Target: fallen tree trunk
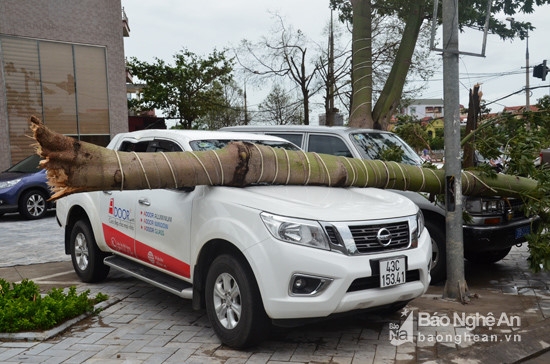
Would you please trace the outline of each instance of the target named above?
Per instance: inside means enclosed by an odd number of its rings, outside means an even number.
[[[442,194],[445,186],[445,171],[391,162],[358,159],[298,151],[292,151],[242,142],[235,142],[220,150],[188,152],[147,153],[121,152],[112,150],[54,133],[33,116],[31,120],[31,127],[35,139],[38,143],[37,153],[42,156],[41,166],[47,169],[48,180],[54,191],[53,200],[77,192],[107,190],[127,190],[188,187],[199,185],[221,185],[242,187],[258,183],[292,185],[321,185],[337,187],[374,187]],[[537,198],[537,182],[530,179],[506,175],[489,176],[476,172],[462,171],[463,195],[527,196]]]

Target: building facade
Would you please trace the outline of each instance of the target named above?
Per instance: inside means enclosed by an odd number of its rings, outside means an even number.
[[[444,103],[443,99],[418,99],[410,102],[410,104],[401,111],[402,114],[409,115],[414,117],[419,120],[426,118],[436,119],[444,116]]]
[[[122,9],[120,0],[24,0],[1,0],[0,5],[0,171],[34,152],[30,137],[29,120],[31,114],[39,117],[48,127],[57,132],[100,145],[106,145],[115,134],[128,130],[128,120],[124,47],[123,37],[129,35],[128,21]]]

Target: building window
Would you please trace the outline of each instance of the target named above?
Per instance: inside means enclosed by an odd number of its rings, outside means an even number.
[[[442,107],[438,106],[428,106],[425,108],[425,112],[428,113],[437,114],[441,114],[442,112]]]
[[[105,47],[81,45],[4,36],[0,38],[1,60],[4,70],[8,123],[12,163],[20,160],[33,152],[33,147],[29,145],[29,116],[34,115],[40,117],[47,126],[56,132],[104,145],[109,142],[109,110],[106,68],[106,52]]]

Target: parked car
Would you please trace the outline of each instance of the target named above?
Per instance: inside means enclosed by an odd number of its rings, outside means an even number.
[[[302,324],[312,320],[367,310],[397,310],[427,291],[430,282],[431,241],[419,208],[409,200],[392,192],[369,188],[336,188],[320,186],[268,185],[260,184],[242,188],[221,186],[200,186],[169,189],[118,190],[77,193],[58,199],[56,211],[58,221],[65,231],[65,252],[71,256],[75,272],[84,282],[96,282],[106,278],[110,269],[120,270],[191,301],[195,309],[205,308],[213,329],[224,344],[238,348],[254,345],[265,336],[272,324],[284,326]],[[265,135],[187,130],[144,130],[116,135],[107,148],[119,151],[167,152],[174,151],[208,151],[221,148],[231,141],[240,140],[293,150],[299,148],[283,139]]]
[[[35,154],[26,158],[4,171],[0,173],[0,217],[6,213],[19,212],[25,219],[38,219],[44,217],[49,209],[54,207],[55,204],[47,201],[51,196],[51,191],[47,182],[46,171],[39,167],[40,156]]]
[[[464,197],[463,205],[469,218],[463,224],[464,255],[467,260],[478,263],[494,263],[504,258],[514,245],[526,242],[525,236],[530,233],[533,226],[538,219],[526,217],[523,211],[523,203],[520,199],[492,197]],[[378,130],[343,127],[309,126],[290,125],[286,126],[255,126],[238,126],[222,128],[221,130],[260,133],[282,137],[296,144],[306,151],[373,160],[382,158],[383,149],[397,146],[403,150],[401,163],[421,166],[423,162],[419,155],[405,142],[394,133]],[[433,284],[446,280],[446,252],[445,207],[441,203],[429,201],[425,194],[408,191],[395,191],[415,202],[422,210],[433,243],[432,248],[433,254],[431,274]]]

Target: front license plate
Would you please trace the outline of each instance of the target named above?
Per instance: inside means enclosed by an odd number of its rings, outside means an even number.
[[[517,239],[521,238],[530,233],[530,226],[526,226],[522,227],[516,228],[515,233],[515,238]]]
[[[385,259],[379,261],[380,275],[380,287],[387,287],[402,284],[406,282],[406,257],[397,257],[395,258]]]

